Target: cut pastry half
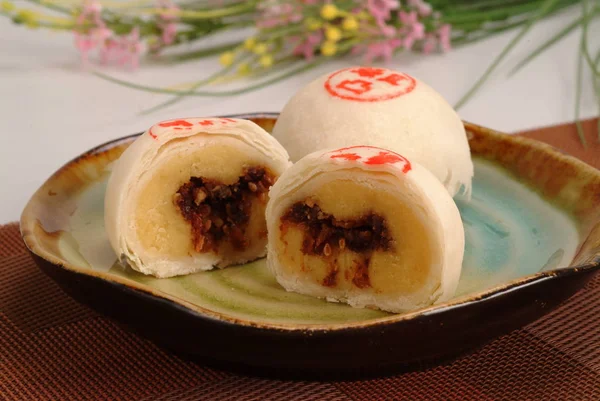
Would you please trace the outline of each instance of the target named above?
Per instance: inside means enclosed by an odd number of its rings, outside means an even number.
[[[392,312],[400,312],[423,307],[446,300],[453,296],[459,280],[464,249],[464,231],[459,212],[454,202],[444,187],[428,170],[396,153],[375,147],[358,146],[329,151],[319,151],[306,156],[284,173],[270,191],[270,201],[266,212],[269,237],[268,265],[280,284],[288,290],[334,301],[345,302],[353,306],[376,308]]]
[[[170,277],[250,261],[265,255],[267,238],[265,214],[269,188],[290,164],[287,153],[279,143],[259,126],[247,120],[223,118],[189,118],[162,122],[153,126],[126,149],[114,167],[107,188],[105,202],[105,227],[112,246],[120,258],[136,270],[159,277]]]

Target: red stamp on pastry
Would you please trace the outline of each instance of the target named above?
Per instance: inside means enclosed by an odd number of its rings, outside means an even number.
[[[333,96],[341,99],[362,102],[375,102],[393,99],[409,93],[416,87],[416,80],[407,74],[392,71],[387,69],[367,67],[353,67],[338,71],[329,76],[324,85],[325,89]]]
[[[176,120],[170,120],[164,121],[153,126],[149,129],[148,133],[153,139],[157,139],[158,137],[153,131],[154,127],[158,130],[164,128],[172,128],[175,130],[190,130],[193,124],[188,121],[184,119],[178,119]]]
[[[165,129],[172,129],[178,131],[183,131],[188,132],[192,130],[195,124],[201,127],[212,127],[218,125],[224,125],[237,122],[236,120],[229,118],[212,118],[200,119],[195,118],[191,119],[185,119],[169,120],[161,122],[151,127],[148,133],[153,139],[157,139],[158,135],[153,130],[159,131],[159,133]]]
[[[397,166],[404,173],[406,173],[412,169],[410,161],[403,156],[395,152],[380,148],[371,146],[351,146],[333,151],[327,154],[330,159],[345,160],[345,161],[358,162],[367,165],[373,166],[389,164]]]

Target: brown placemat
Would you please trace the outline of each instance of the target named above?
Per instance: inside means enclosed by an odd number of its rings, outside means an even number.
[[[287,381],[248,377],[213,369],[181,359],[72,300],[36,267],[22,244],[16,223],[0,227],[0,400],[240,400],[444,400],[600,400],[600,274],[596,276],[587,286],[559,308],[533,324],[496,340],[474,353],[442,366],[380,379],[334,382]],[[600,146],[597,142],[594,122],[586,122],[589,144],[598,144],[583,151],[571,125],[538,130],[526,134],[546,141],[600,167]]]

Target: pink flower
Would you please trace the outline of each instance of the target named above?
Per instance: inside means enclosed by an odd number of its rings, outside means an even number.
[[[439,28],[437,32],[439,36],[440,43],[443,51],[445,52],[450,50],[451,48],[451,25],[449,24],[444,24]]]
[[[412,11],[408,13],[402,10],[398,12],[399,18],[403,25],[408,26],[410,26],[417,23],[418,21],[418,17],[416,12]]]
[[[170,0],[158,0],[158,6],[166,11],[160,14],[159,15],[159,21],[158,25],[161,30],[161,44],[157,45],[159,49],[163,45],[168,45],[172,44],[175,40],[177,32],[177,17],[174,12],[179,10],[178,6]]]
[[[257,22],[257,27],[260,28],[271,28],[276,26],[280,24],[280,22],[279,18],[265,18],[258,21]]]
[[[158,7],[167,11],[162,13],[158,16],[165,21],[173,21],[177,20],[177,16],[174,13],[180,9],[176,4],[169,0],[158,0]]]
[[[416,40],[417,39],[423,39],[425,36],[425,28],[423,24],[421,23],[417,23],[413,25],[412,26],[412,33]]]
[[[379,22],[383,22],[391,17],[391,11],[398,9],[400,5],[398,0],[367,0],[367,9],[372,16]]]
[[[161,39],[163,44],[166,45],[172,44],[175,40],[177,32],[177,25],[173,23],[169,23],[164,26],[163,26],[162,30]]]
[[[437,44],[437,41],[434,35],[428,34],[423,45],[423,49],[422,50],[424,54],[429,54],[433,52],[434,51]]]
[[[322,41],[323,37],[320,32],[316,32],[307,36],[305,40],[294,48],[293,53],[296,55],[301,55],[308,61],[312,60],[314,56],[315,50],[319,43]]]
[[[76,48],[80,51],[81,59],[83,64],[87,64],[89,61],[88,52],[93,49],[96,47],[96,42],[89,36],[80,34],[80,33],[75,32],[75,44]]]
[[[425,28],[423,24],[419,22],[417,13],[414,11],[409,12],[401,11],[398,14],[400,20],[403,25],[399,32],[403,35],[403,47],[408,50],[411,50],[415,42],[416,41],[425,38]]]
[[[351,49],[350,54],[354,56],[358,55],[364,52],[366,48],[366,46],[362,45],[356,45]]]
[[[397,39],[391,39],[382,42],[370,44],[367,47],[365,56],[367,63],[370,63],[377,58],[383,58],[386,63],[390,61],[392,57],[394,50],[402,44],[401,40]]]
[[[404,37],[402,43],[403,47],[407,50],[411,50],[413,46],[415,41],[415,37],[412,35],[408,35]]]
[[[140,41],[139,28],[135,27],[128,35],[122,37],[120,45],[121,45],[121,55],[119,63],[124,66],[129,64],[132,69],[137,69],[139,65],[139,57],[142,50],[142,45]]]
[[[106,39],[100,47],[99,53],[100,55],[100,62],[103,64],[108,64],[113,61],[118,60],[122,57],[122,50],[120,45],[117,40],[111,39]]]
[[[302,19],[301,6],[297,5],[295,8],[291,3],[277,4],[273,6],[269,6],[268,2],[263,2],[266,4],[260,4],[258,8],[262,11],[257,21],[257,26],[260,28],[270,28],[287,24],[291,22],[298,22]]]
[[[88,21],[90,21],[98,27],[104,27],[105,24],[101,16],[102,6],[99,1],[95,0],[85,0],[83,3],[82,13],[78,16],[77,21],[78,24],[82,24]]]
[[[289,21],[293,23],[295,23],[299,22],[303,20],[303,15],[301,14],[294,13],[289,16]]]
[[[381,32],[384,36],[389,38],[394,37],[396,33],[396,29],[392,26],[383,24],[384,25],[380,25]]]
[[[431,5],[422,0],[408,0],[408,4],[412,7],[416,8],[418,13],[422,16],[426,17],[432,14],[432,9]]]
[[[93,25],[88,32],[82,33],[76,30],[75,31],[75,46],[80,51],[82,62],[86,65],[89,60],[88,53],[97,47],[103,48],[107,39],[113,34],[111,30],[107,28],[105,23],[102,19],[101,13],[102,7],[98,1],[94,0],[88,0],[83,3],[83,8],[81,14],[76,18],[77,25],[81,26],[90,23]]]

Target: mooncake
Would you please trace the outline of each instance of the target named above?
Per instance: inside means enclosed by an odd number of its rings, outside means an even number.
[[[290,164],[287,152],[272,136],[252,122],[240,119],[220,118],[189,118],[161,122],[152,127],[129,146],[115,164],[107,187],[105,201],[105,228],[112,247],[121,260],[140,272],[158,277],[170,277],[249,261],[265,256],[267,239],[265,212],[270,187]]]
[[[267,264],[279,283],[288,290],[334,301],[345,302],[356,307],[378,308],[389,312],[404,312],[447,300],[455,293],[460,275],[464,249],[464,231],[459,212],[451,196],[435,176],[424,167],[394,152],[370,146],[354,146],[335,150],[319,151],[307,155],[283,173],[271,190],[266,215],[269,238]]]
[[[404,73],[382,68],[362,67],[350,67],[325,75],[315,80],[296,93],[283,108],[272,133],[288,151],[293,162],[314,151],[356,145],[371,145],[395,151],[430,170],[447,189],[451,196],[458,194],[469,199],[473,172],[473,166],[463,123],[457,114],[441,95],[424,83]]]

